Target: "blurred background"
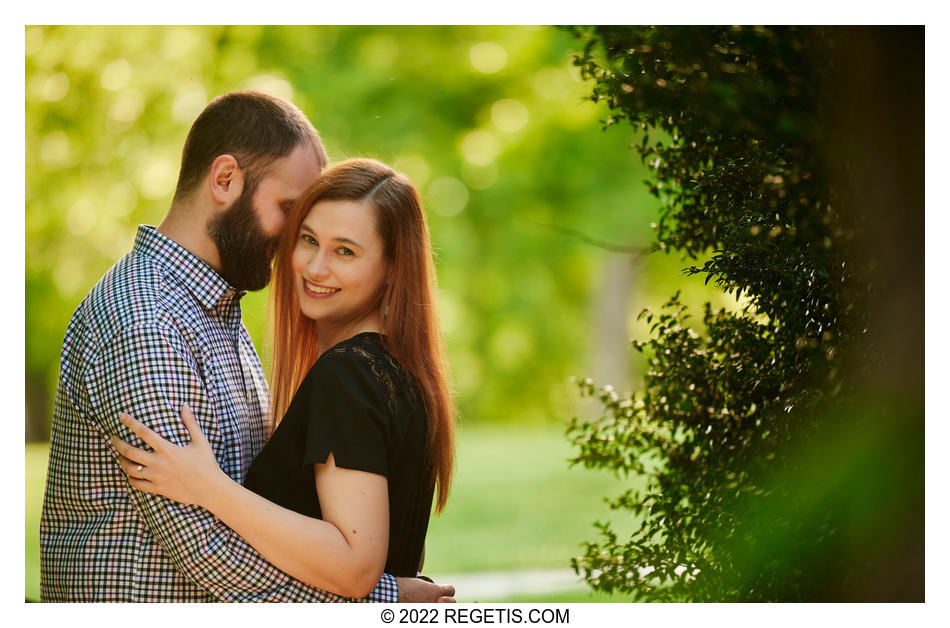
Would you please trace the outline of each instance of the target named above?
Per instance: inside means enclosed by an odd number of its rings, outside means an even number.
[[[644,365],[618,339],[647,337],[634,315],[645,307],[657,308],[678,288],[684,304],[735,307],[724,294],[680,273],[686,263],[674,256],[641,254],[650,244],[658,208],[643,182],[649,175],[630,146],[635,134],[627,124],[601,130],[607,109],[586,99],[590,92],[570,62],[582,45],[566,32],[547,27],[25,27],[26,104],[26,333],[26,598],[39,599],[39,519],[46,468],[50,418],[62,339],[73,310],[102,274],[131,248],[137,224],[158,224],[171,202],[183,142],[192,121],[212,97],[233,89],[256,88],[292,100],[311,118],[333,159],[373,156],[408,174],[423,193],[427,205],[441,291],[441,311],[461,417],[456,485],[445,512],[429,524],[426,572],[437,580],[457,583],[460,601],[609,601],[610,596],[590,594],[568,568],[596,521],[611,517],[601,498],[630,485],[612,476],[569,467],[565,423],[582,409],[569,376],[592,377],[623,392],[633,387]],[[263,338],[266,290],[243,299],[243,316],[267,369],[269,357]]]

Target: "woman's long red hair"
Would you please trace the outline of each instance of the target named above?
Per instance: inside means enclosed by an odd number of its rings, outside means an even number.
[[[391,272],[380,302],[385,314],[380,317],[384,346],[415,379],[425,405],[428,425],[427,462],[430,481],[436,488],[436,511],[442,511],[447,500],[453,471],[455,410],[448,383],[448,364],[436,306],[437,283],[428,231],[418,190],[406,176],[377,161],[369,159],[350,159],[328,168],[314,181],[293,206],[276,254],[268,307],[269,331],[273,347],[271,389],[274,418],[282,417],[298,387],[319,356],[315,322],[303,315],[298,304],[291,261],[300,226],[314,204],[322,200],[350,200],[370,203],[376,210],[377,228]]]

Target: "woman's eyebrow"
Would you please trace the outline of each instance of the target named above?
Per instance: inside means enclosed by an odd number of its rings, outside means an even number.
[[[365,248],[361,244],[349,238],[341,236],[331,238],[331,241],[343,243],[352,245],[361,249]],[[309,226],[305,223],[301,223],[300,229],[309,233],[316,236],[316,232]]]
[[[333,241],[350,244],[359,248],[364,248],[359,243],[355,241],[345,237],[334,237]]]

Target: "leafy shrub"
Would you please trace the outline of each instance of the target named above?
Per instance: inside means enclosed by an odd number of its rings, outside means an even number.
[[[855,34],[841,29],[734,27],[573,27],[573,33],[587,43],[574,62],[593,85],[592,100],[608,102],[612,114],[607,127],[626,120],[644,132],[637,149],[656,174],[647,184],[663,204],[656,234],[656,249],[679,252],[690,265],[686,271],[741,297],[742,311],[712,311],[708,303],[699,326],[675,295],[660,312],[641,312],[651,326],[651,339],[632,343],[650,358],[642,389],[626,399],[588,379],[577,381],[581,394],[603,402],[600,418],[572,421],[567,432],[579,452],[572,462],[650,478],[646,488],[609,500],[610,509],[628,512],[642,523],[629,539],[620,539],[607,523],[598,524],[602,537],[571,563],[595,590],[633,594],[633,599],[657,601],[732,601],[809,600],[856,596],[873,556],[851,541],[853,517],[874,520],[873,506],[910,484],[909,511],[922,513],[922,468],[906,462],[922,451],[922,430],[896,452],[897,474],[881,473],[881,444],[899,444],[888,421],[867,422],[881,407],[857,404],[862,388],[882,362],[873,329],[872,256],[861,255],[866,239],[860,212],[850,211],[854,193],[840,166],[830,166],[828,143],[840,139],[837,104],[829,102],[830,85],[851,68],[841,66]],[[884,493],[853,504],[874,482]]]

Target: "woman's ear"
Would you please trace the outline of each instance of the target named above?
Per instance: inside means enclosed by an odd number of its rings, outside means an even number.
[[[217,157],[212,163],[209,174],[208,183],[212,197],[217,203],[229,206],[240,196],[243,189],[243,173],[236,159],[232,155],[225,154]]]

